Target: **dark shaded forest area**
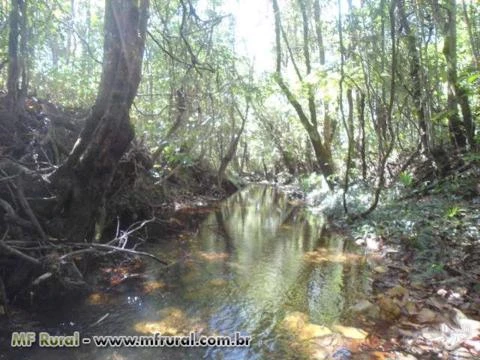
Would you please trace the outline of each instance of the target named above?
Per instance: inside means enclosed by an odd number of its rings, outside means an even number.
[[[480,356],[480,270],[480,138],[480,6],[475,0],[352,0],[322,1],[318,0],[242,2],[230,1],[85,0],[53,1],[4,0],[0,2],[0,316],[7,322],[22,312],[36,311],[87,296],[96,289],[100,269],[107,265],[132,271],[138,262],[151,260],[166,271],[177,263],[143,247],[155,237],[175,241],[180,234],[193,232],[221,200],[252,183],[271,184],[288,194],[292,204],[326,219],[328,232],[343,235],[370,255],[372,291],[349,310],[359,314],[352,326],[367,328],[371,335],[347,346],[350,355],[335,357],[326,351],[323,358],[387,358],[389,352],[402,351],[402,358],[455,358]],[[305,254],[307,262],[318,264],[333,260],[317,249]],[[432,325],[455,324],[463,337],[453,330],[432,334]],[[285,321],[306,323],[306,317],[289,314]],[[304,358],[322,358],[313,350],[308,346]]]

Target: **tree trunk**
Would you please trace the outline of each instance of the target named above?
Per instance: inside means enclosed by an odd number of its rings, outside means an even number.
[[[7,93],[7,108],[12,112],[20,113],[23,108],[23,101],[20,100],[26,95],[26,86],[24,58],[26,54],[22,53],[26,50],[26,5],[24,0],[11,0],[11,9],[9,19],[8,57]]]
[[[458,104],[459,106],[457,90],[458,89],[457,80],[457,54],[456,9],[456,0],[448,0],[445,7],[447,12],[446,21],[444,32],[444,45],[443,52],[447,65],[447,74],[448,90],[447,101],[449,128],[451,137],[451,141],[453,145],[460,149],[465,149],[467,141],[464,129],[461,122],[458,110]]]
[[[462,0],[464,19],[469,37],[469,40],[475,66],[479,71],[480,69],[480,52],[477,46],[477,41],[476,43],[475,38],[473,30],[472,22],[468,13],[467,4],[466,6],[465,0]],[[469,5],[472,6],[472,4]]]
[[[365,120],[365,95],[362,91],[359,95],[358,106],[359,122],[360,128],[359,151],[360,156],[362,165],[362,179],[365,181],[367,177],[367,173],[366,150],[366,143]]]
[[[133,127],[130,122],[129,111],[134,99],[140,81],[149,3],[148,0],[106,0],[105,11],[103,71],[96,102],[83,130],[70,156],[52,177],[52,181],[61,195],[58,207],[62,214],[63,234],[69,241],[91,241],[95,224],[102,212],[106,192],[110,185],[120,159],[127,149],[134,135]]]
[[[428,154],[430,150],[430,146],[426,118],[426,110],[425,97],[422,91],[425,87],[422,81],[421,75],[422,69],[420,58],[417,48],[417,43],[415,35],[411,28],[406,14],[404,0],[398,0],[398,6],[402,27],[405,29],[407,40],[408,51],[410,59],[410,76],[412,77],[413,89],[413,100],[415,107],[419,128],[421,143],[424,152]]]
[[[226,153],[222,158],[218,172],[218,186],[221,187],[223,181],[225,176],[225,172],[229,164],[233,158],[235,156],[240,138],[243,133],[248,115],[249,109],[249,104],[247,101],[247,105],[246,109],[245,114],[242,113],[236,104],[232,104],[232,112],[231,116],[233,121],[234,114],[234,110],[236,110],[242,120],[241,126],[237,134],[234,133],[228,146]],[[234,120],[232,124],[235,124]],[[232,129],[235,131],[235,128]]]

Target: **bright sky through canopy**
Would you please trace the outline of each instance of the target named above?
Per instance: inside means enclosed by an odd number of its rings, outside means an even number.
[[[225,14],[231,14],[235,22],[235,34],[236,42],[235,47],[238,54],[246,56],[254,63],[256,73],[261,73],[265,71],[274,71],[274,62],[275,58],[274,51],[275,41],[273,13],[271,0],[225,0],[220,7],[220,11]],[[330,22],[338,17],[338,6],[336,2],[324,4],[321,2],[323,22]],[[348,2],[345,0],[341,0],[342,13],[344,17],[348,12]],[[359,1],[353,0],[352,4],[355,9],[361,6]],[[279,1],[281,8],[287,7],[282,0]]]
[[[274,68],[274,56],[272,52],[274,44],[274,30],[271,1],[265,0],[227,0],[222,4],[221,9],[222,13],[232,14],[235,20],[235,25],[236,49],[238,53],[251,59],[255,63],[255,72],[272,71]]]

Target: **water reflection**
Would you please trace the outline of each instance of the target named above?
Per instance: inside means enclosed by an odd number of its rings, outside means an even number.
[[[361,257],[349,253],[349,246],[342,237],[329,234],[324,231],[323,220],[292,205],[284,194],[276,188],[265,186],[253,186],[227,199],[218,210],[211,214],[193,238],[180,244],[173,242],[155,246],[153,250],[178,262],[166,272],[152,266],[148,271],[149,279],[143,293],[133,290],[118,294],[115,301],[101,302],[102,296],[97,295],[83,306],[58,316],[70,319],[83,326],[84,334],[134,334],[160,331],[172,334],[187,334],[193,330],[206,334],[232,335],[236,332],[253,337],[252,348],[142,349],[96,349],[85,347],[76,351],[76,358],[101,359],[248,359],[309,357],[311,353],[299,351],[300,343],[311,336],[315,338],[332,333],[328,328],[345,320],[346,310],[366,288],[365,267]],[[92,329],[88,326],[108,311],[110,316]],[[46,350],[35,352],[36,358],[54,359]]]

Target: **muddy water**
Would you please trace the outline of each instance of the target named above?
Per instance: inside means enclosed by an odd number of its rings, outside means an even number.
[[[172,335],[185,335],[193,331],[206,335],[232,335],[236,332],[251,337],[251,347],[221,348],[110,348],[101,349],[86,345],[72,350],[25,349],[5,352],[0,349],[0,358],[29,359],[202,359],[261,359],[320,358],[342,350],[342,338],[334,329],[336,324],[350,324],[349,307],[355,303],[368,286],[365,262],[342,237],[328,233],[321,218],[308,213],[290,201],[280,190],[265,186],[252,186],[223,202],[217,211],[212,212],[194,236],[182,236],[174,242],[151,245],[149,250],[176,263],[166,271],[152,261],[140,278],[113,288],[106,294],[92,294],[84,304],[46,314],[41,317],[42,326],[53,334],[70,334],[79,330],[82,336],[162,333]]]

